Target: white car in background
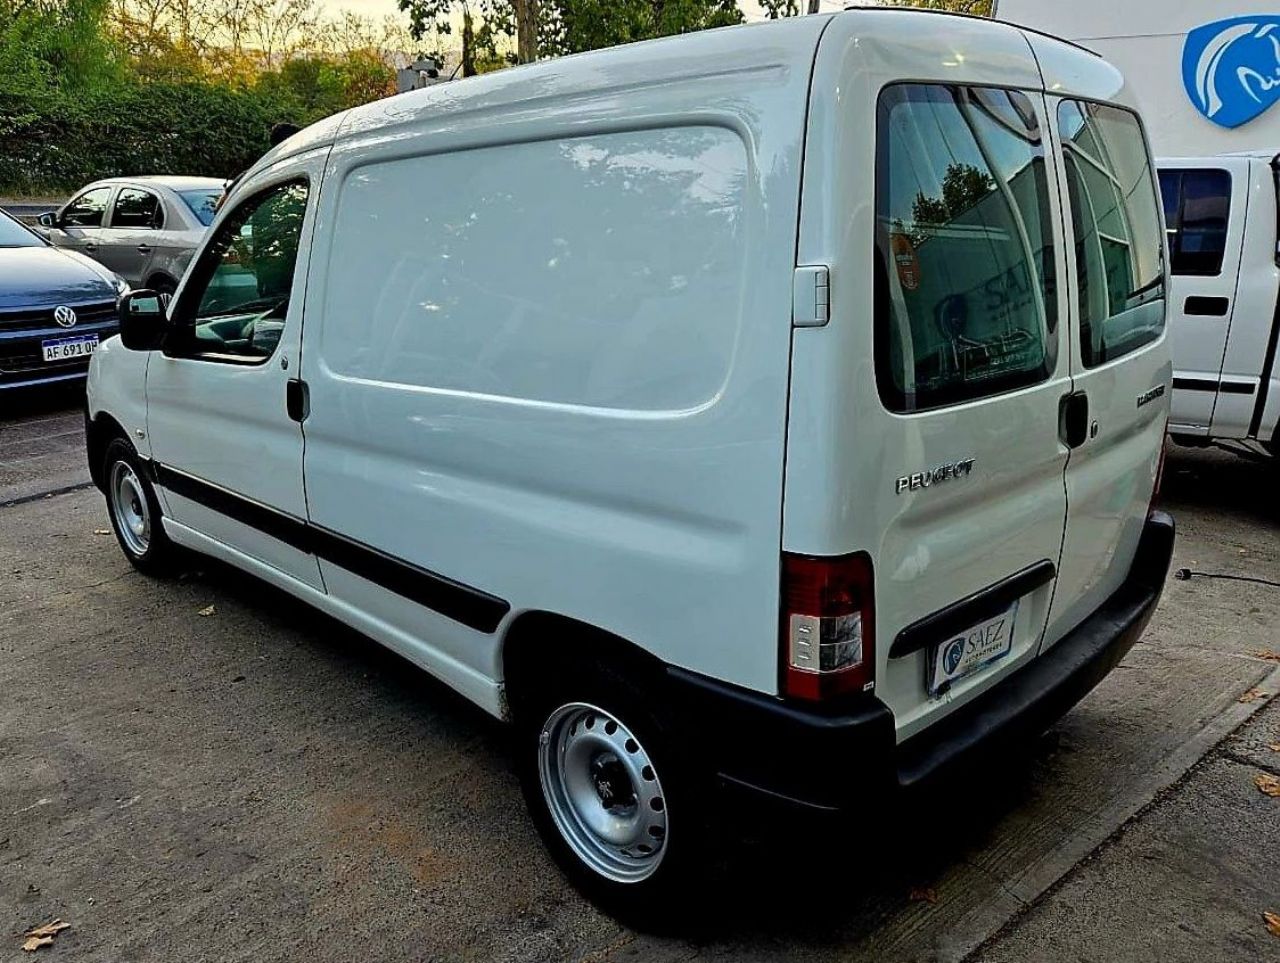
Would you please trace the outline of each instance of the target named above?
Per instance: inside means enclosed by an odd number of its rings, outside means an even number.
[[[174,176],[101,179],[85,187],[60,209],[40,215],[39,227],[55,246],[85,253],[124,278],[134,287],[147,287],[165,295],[173,295],[187,265],[215,215],[216,204],[226,183],[218,178]]]

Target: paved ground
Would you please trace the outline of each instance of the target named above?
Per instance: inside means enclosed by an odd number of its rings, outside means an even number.
[[[1280,939],[1267,933],[1261,913],[1280,910],[1280,802],[1257,791],[1255,777],[1280,768],[1280,704],[1242,695],[1280,690],[1280,665],[1257,653],[1280,650],[1280,589],[1213,578],[1172,581],[1145,640],[1103,686],[1030,750],[936,799],[916,802],[864,837],[853,820],[847,840],[764,837],[727,856],[730,871],[701,907],[701,925],[662,935],[627,931],[583,902],[558,877],[524,816],[502,729],[396,657],[263,585],[211,563],[157,582],[133,573],[114,545],[97,491],[40,492],[84,484],[74,394],[43,396],[0,413],[0,614],[0,959],[17,958],[20,932],[57,916],[71,923],[47,957],[94,961],[199,960],[787,960],[1280,960]],[[1167,502],[1181,523],[1175,566],[1280,581],[1279,511],[1274,470],[1215,453],[1173,451],[1168,467]],[[962,828],[940,838],[923,830],[940,804]]]

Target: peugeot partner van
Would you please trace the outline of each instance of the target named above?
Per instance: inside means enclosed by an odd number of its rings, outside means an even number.
[[[862,9],[663,40],[522,67],[386,99],[323,121],[267,154],[234,190],[168,308],[141,290],[121,299],[122,334],[94,355],[88,402],[88,453],[123,551],[140,570],[164,573],[175,545],[216,557],[257,575],[377,639],[516,728],[516,757],[533,819],[560,864],[583,889],[618,909],[640,907],[693,877],[711,823],[755,800],[793,807],[805,825],[851,817],[1047,727],[1103,678],[1138,638],[1158,600],[1171,557],[1172,520],[1151,510],[1168,410],[1164,240],[1151,153],[1118,72],[1090,52],[1003,24],[927,13]]]
[[[1176,442],[1192,446],[1220,443],[1256,445],[1273,455],[1280,455],[1280,375],[1275,360],[1280,331],[1280,236],[1277,227],[1279,169],[1274,152],[1157,160],[1170,252],[1170,304],[1169,337],[1174,370],[1169,432]]]

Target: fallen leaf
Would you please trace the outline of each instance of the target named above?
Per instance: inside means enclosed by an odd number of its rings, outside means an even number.
[[[61,931],[70,927],[70,924],[65,922],[60,919],[56,919],[51,922],[35,928],[24,934],[29,937],[52,937],[57,935]]]
[[[34,952],[43,947],[51,946],[55,940],[50,936],[44,937],[29,937],[22,945],[22,950],[28,952]]]
[[[1268,744],[1267,748],[1272,751],[1280,753],[1280,742]]]
[[[1280,778],[1270,774],[1260,774],[1255,779],[1255,784],[1262,793],[1274,798],[1280,798]]]
[[[1271,934],[1280,938],[1280,914],[1273,912],[1267,911],[1263,913],[1263,917]]]
[[[1241,695],[1237,701],[1240,703],[1250,703],[1260,698],[1266,697],[1269,694],[1258,688],[1253,688]]]
[[[111,529],[95,529],[94,532],[95,535],[107,535],[111,534]]]
[[[1252,653],[1254,657],[1265,660],[1280,662],[1280,652],[1278,652],[1267,650],[1259,650]]]
[[[938,900],[938,896],[936,890],[931,887],[918,887],[911,890],[909,894],[909,900],[913,902],[926,902],[932,904],[936,904]]]
[[[198,616],[206,617],[214,615],[216,610],[215,605],[210,605],[205,608],[198,611]]]

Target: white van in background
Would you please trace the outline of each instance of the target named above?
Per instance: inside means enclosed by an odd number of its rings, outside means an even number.
[[[1277,338],[1280,333],[1280,252],[1277,219],[1277,166],[1274,152],[1165,159],[1157,160],[1170,253],[1169,334],[1174,373],[1169,432],[1174,441],[1191,446],[1226,440],[1257,442],[1274,455],[1280,453],[1280,375],[1276,362]]]
[[[1137,640],[1158,600],[1172,555],[1173,521],[1152,509],[1169,401],[1164,248],[1152,155],[1119,73],[1093,53],[1004,24],[919,11],[863,9],[689,35],[519,67],[358,107],[290,138],[259,161],[230,196],[167,312],[154,292],[121,299],[122,334],[94,354],[88,393],[88,452],[122,550],[141,570],[167,572],[175,545],[209,554],[253,573],[374,637],[517,728],[515,760],[535,823],[562,868],[592,896],[631,911],[693,883],[715,827],[750,800],[786,804],[803,839],[857,838],[887,793],[920,786],[1043,730],[1100,681]],[[249,271],[254,290],[228,305],[219,278]]]

